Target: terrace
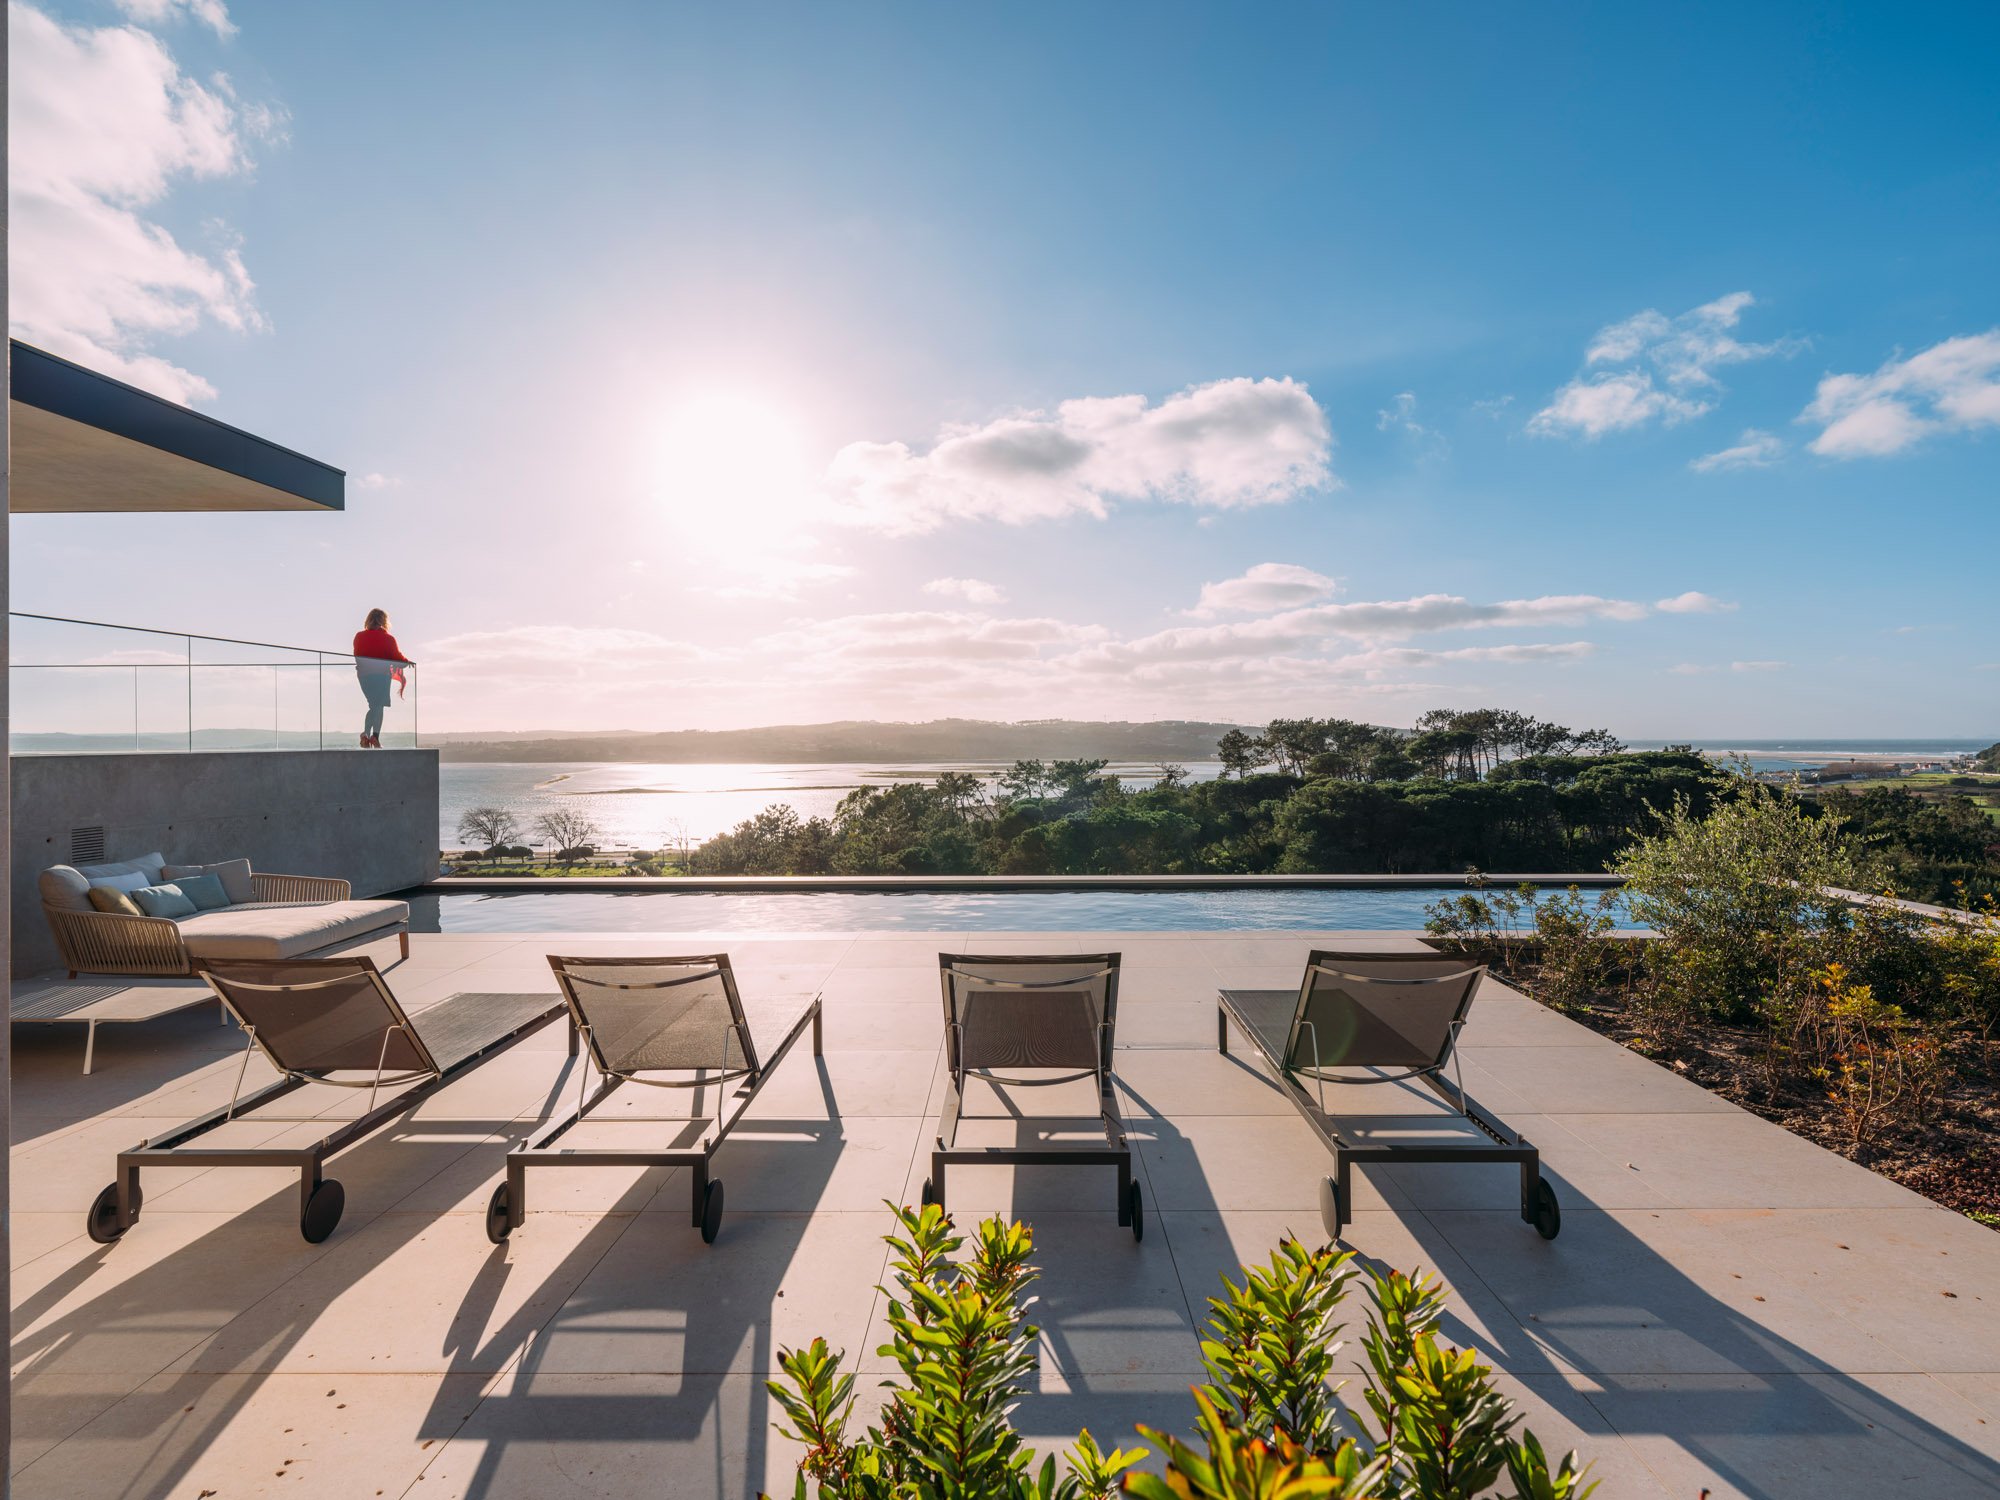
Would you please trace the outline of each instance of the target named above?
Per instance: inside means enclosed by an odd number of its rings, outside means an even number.
[[[1135,1421],[1185,1430],[1199,1368],[1197,1333],[1218,1274],[1294,1232],[1316,1243],[1324,1148],[1261,1074],[1215,1050],[1215,989],[1295,985],[1306,948],[1337,933],[985,934],[418,935],[407,963],[385,942],[368,949],[413,1009],[458,992],[552,990],[545,953],[730,950],[748,995],[819,992],[825,1001],[825,1056],[794,1053],[717,1159],[729,1210],[714,1247],[690,1230],[678,1172],[591,1168],[539,1185],[535,1212],[504,1246],[487,1243],[483,1211],[507,1150],[577,1084],[555,1028],[442,1091],[332,1165],[347,1191],[346,1217],[323,1245],[299,1239],[295,1174],[261,1170],[150,1172],[143,1219],[113,1247],[86,1239],[83,1216],[119,1149],[229,1099],[242,1041],[203,1007],[106,1037],[93,1076],[78,1077],[74,1039],[20,1032],[14,1055],[15,1495],[697,1496],[788,1493],[798,1448],[770,1430],[778,1412],[761,1385],[781,1350],[821,1333],[868,1372],[882,1369],[885,1200],[915,1199],[941,1090],[937,952],[1117,949],[1125,955],[1117,1072],[1150,1222],[1140,1244],[1115,1226],[1098,1173],[955,1167],[954,1213],[1010,1212],[1036,1226],[1042,1360],[1017,1425],[1052,1449],[1086,1426],[1108,1442],[1131,1441]],[[1564,1207],[1561,1237],[1543,1242],[1517,1218],[1510,1172],[1462,1165],[1364,1169],[1345,1243],[1374,1265],[1434,1268],[1451,1288],[1446,1335],[1480,1350],[1548,1447],[1581,1449],[1607,1496],[1715,1496],[1990,1495],[2000,1482],[2000,1261],[1991,1232],[1737,1109],[1488,978],[1463,1041],[1467,1088],[1539,1145]],[[1342,1112],[1418,1108],[1359,1089]]]

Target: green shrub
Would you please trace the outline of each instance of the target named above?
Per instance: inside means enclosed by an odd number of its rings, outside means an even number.
[[[1146,1500],[1463,1500],[1495,1494],[1518,1500],[1583,1500],[1592,1489],[1571,1453],[1552,1466],[1532,1432],[1513,1437],[1517,1418],[1474,1353],[1441,1346],[1434,1332],[1445,1298],[1435,1282],[1401,1275],[1371,1276],[1364,1413],[1341,1408],[1332,1381],[1342,1303],[1356,1276],[1351,1253],[1284,1240],[1264,1267],[1248,1267],[1214,1299],[1201,1352],[1211,1381],[1194,1392],[1199,1449],[1170,1434],[1141,1427],[1166,1460],[1163,1475],[1130,1472],[1146,1451],[1103,1450],[1086,1430],[1058,1464],[1025,1448],[1008,1415],[1034,1365],[1036,1329],[1025,1321],[1033,1236],[1027,1226],[991,1218],[980,1224],[967,1262],[950,1258],[965,1243],[941,1209],[896,1209],[889,1314],[892,1338],[880,1351],[898,1366],[878,1423],[850,1438],[854,1380],[822,1338],[778,1356],[783,1378],[766,1384],[785,1417],[776,1430],[805,1445],[793,1494],[802,1500],[1106,1500],[1117,1488]]]
[[[1642,836],[1619,855],[1615,868],[1627,881],[1628,904],[1636,920],[1658,934],[1645,950],[1651,1002],[1666,1023],[1704,1017],[1742,1022],[1754,1016],[1770,995],[1800,981],[1813,965],[1799,963],[1802,942],[1824,931],[1844,906],[1829,888],[1854,889],[1868,881],[1869,870],[1832,819],[1809,816],[1795,795],[1753,782],[1744,782],[1739,796],[1698,817],[1688,803],[1676,801],[1653,834]]]

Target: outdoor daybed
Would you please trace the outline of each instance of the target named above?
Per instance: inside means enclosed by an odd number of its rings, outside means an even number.
[[[396,931],[404,958],[409,954],[409,908],[399,900],[351,900],[351,886],[345,879],[252,872],[247,859],[203,866],[170,864],[156,853],[123,863],[80,866],[58,865],[41,872],[39,887],[44,912],[71,979],[80,973],[176,976],[193,974],[197,961],[215,959],[273,961],[293,958],[353,939]],[[100,908],[114,889],[130,903],[177,881],[206,876],[204,889],[218,904],[177,915],[149,915]]]

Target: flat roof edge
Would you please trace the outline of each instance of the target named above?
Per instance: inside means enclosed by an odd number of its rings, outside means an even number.
[[[134,442],[275,489],[330,510],[344,510],[345,471],[161,397],[19,341],[10,339],[11,399]]]

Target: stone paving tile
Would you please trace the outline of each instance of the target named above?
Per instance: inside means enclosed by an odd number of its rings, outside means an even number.
[[[1769,1123],[1741,1111],[1723,1113],[1646,1115],[1629,1113],[1562,1115],[1556,1121],[1606,1159],[1620,1163],[1678,1206],[1694,1208],[1765,1207],[1800,1208],[1876,1207],[1926,1208],[1927,1200],[1888,1179],[1780,1129],[1774,1134]],[[1602,1207],[1655,1206],[1604,1202]]]
[[[1568,1211],[1558,1240],[1543,1242],[1512,1214],[1427,1210],[1427,1215],[1536,1339],[1579,1370],[1599,1376],[1668,1373],[1808,1372],[1829,1369],[1905,1372],[1919,1368],[1876,1335],[1873,1319],[1851,1321],[1759,1260],[1740,1236],[1681,1210]]]
[[[789,1495],[798,1449],[771,1429],[781,1414],[758,1374],[575,1374],[514,1370],[499,1380],[454,1437],[435,1450],[410,1493],[422,1500],[709,1500],[758,1494]]]
[[[502,1247],[486,1241],[483,1215],[389,1213],[327,1242],[324,1254],[189,1353],[179,1367],[207,1373],[242,1371],[399,1372],[404,1373],[499,1372],[515,1360],[566,1297],[631,1224],[629,1216],[536,1214]]]
[[[658,1214],[634,1220],[539,1330],[519,1367],[527,1373],[718,1373],[775,1370],[778,1351],[824,1335],[835,1348],[858,1348],[888,1249],[882,1239],[888,1215],[876,1212],[738,1213],[728,1215],[715,1245],[705,1245],[692,1225]]]
[[[1478,1095],[1469,1075],[1474,1065],[1540,1112],[1554,1114],[1596,1114],[1735,1113],[1737,1107],[1666,1069],[1609,1042],[1602,1048],[1531,1046],[1462,1047],[1461,1052],[1468,1069],[1468,1088]]]
[[[153,1379],[106,1409],[67,1442],[14,1472],[14,1500],[75,1500],[79,1497],[117,1495],[126,1500],[172,1500],[204,1494],[219,1496],[278,1495],[342,1500],[384,1493],[399,1496],[432,1458],[428,1446],[454,1432],[472,1414],[491,1377],[480,1375],[372,1375],[347,1379],[317,1374],[198,1374],[181,1372]]]
[[[1987,1500],[2000,1491],[2000,1447],[1967,1404],[1926,1375],[1820,1374],[1626,1376],[1604,1381],[1589,1399],[1674,1496],[1707,1492],[1715,1500],[1761,1500],[1770,1496],[1811,1496],[1818,1500],[1874,1500],[1889,1492],[1955,1500]]]

